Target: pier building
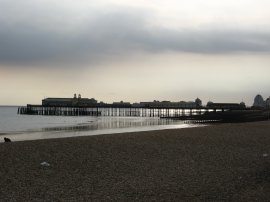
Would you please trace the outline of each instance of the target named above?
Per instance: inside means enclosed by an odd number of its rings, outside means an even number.
[[[46,106],[63,107],[73,107],[71,106],[78,107],[88,107],[97,105],[97,100],[93,99],[95,98],[88,99],[90,98],[82,98],[80,94],[79,93],[78,98],[75,93],[73,98],[47,98],[42,100],[42,106]]]

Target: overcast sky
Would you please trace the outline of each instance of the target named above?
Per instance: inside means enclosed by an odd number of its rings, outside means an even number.
[[[265,98],[270,96],[270,83],[269,79],[270,71],[270,0],[157,0],[153,1],[106,0],[93,1],[89,0],[60,0],[56,1],[44,0],[0,0],[0,104],[13,104],[40,103],[44,97],[72,97],[73,93],[81,93],[83,97],[94,97],[100,101],[109,102],[122,100],[131,102],[159,100],[188,101],[200,97],[205,104],[209,100],[219,102],[239,102],[243,101],[251,105],[256,94],[261,93]]]

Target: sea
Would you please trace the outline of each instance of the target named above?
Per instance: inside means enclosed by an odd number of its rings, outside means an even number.
[[[184,121],[168,119],[163,119],[156,117],[107,117],[79,116],[50,116],[28,115],[21,115],[17,114],[18,107],[10,106],[0,106],[0,142],[4,142],[4,137],[8,137],[13,141],[22,141],[42,139],[60,138],[82,136],[122,133],[128,132],[149,131],[154,130],[173,129],[195,127],[199,125],[185,123]]]

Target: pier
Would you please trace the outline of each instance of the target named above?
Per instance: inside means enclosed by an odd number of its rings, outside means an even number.
[[[114,104],[107,104],[103,105],[88,107],[82,107],[66,106],[62,107],[58,106],[29,105],[25,107],[18,107],[18,114],[36,115],[59,116],[105,116],[128,117],[150,117],[171,118],[184,117],[200,115],[211,112],[224,112],[232,110],[230,107],[225,108],[217,107],[213,107],[211,108],[202,106],[196,107],[137,107],[131,106],[129,107],[113,105]]]
[[[74,94],[73,98],[44,98],[41,105],[36,105],[28,104],[27,106],[18,108],[18,114],[27,115],[63,116],[91,116],[130,117],[149,117],[170,118],[174,118],[186,120],[202,119],[207,118],[211,115],[211,117],[220,117],[220,114],[225,114],[231,111],[245,111],[249,110],[243,102],[239,103],[214,103],[209,101],[205,106],[202,105],[202,101],[198,98],[193,101],[181,101],[177,102],[165,101],[159,101],[155,100],[151,102],[147,102],[131,103],[122,101],[118,102],[114,102],[110,104],[106,103],[100,102],[93,98],[82,98],[80,94]]]

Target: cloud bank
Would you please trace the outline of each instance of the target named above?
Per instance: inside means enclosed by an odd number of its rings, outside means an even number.
[[[23,13],[31,12],[28,14],[11,15],[8,11],[0,13],[2,20],[0,20],[0,64],[10,65],[53,64],[64,65],[72,63],[98,63],[103,61],[107,61],[115,57],[119,58],[126,57],[130,54],[143,51],[151,54],[170,51],[179,52],[205,54],[233,54],[241,52],[248,52],[261,53],[270,52],[270,33],[268,30],[238,29],[214,27],[183,28],[175,29],[157,25],[152,21],[155,21],[155,17],[142,10],[126,8],[109,9],[104,12],[99,12],[90,9],[92,13],[76,19],[74,15],[70,16],[67,13],[59,18],[56,11],[46,19],[46,12],[50,12],[49,9],[42,9],[40,14],[37,9],[36,13],[25,10]]]

